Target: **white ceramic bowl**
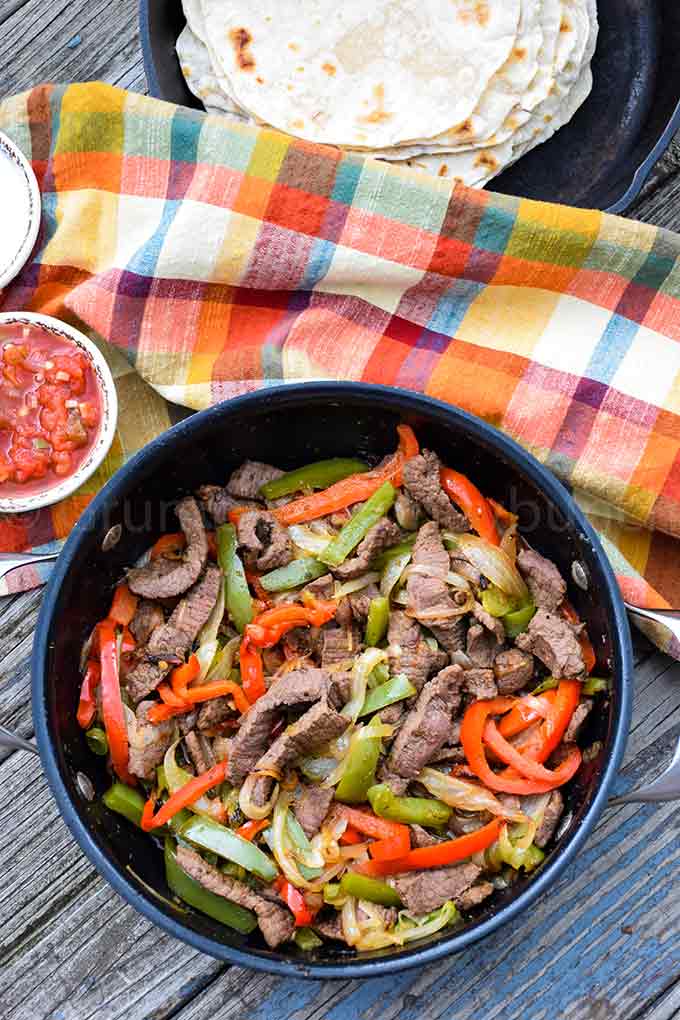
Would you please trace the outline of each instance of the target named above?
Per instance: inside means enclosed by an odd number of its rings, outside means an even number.
[[[87,456],[74,474],[25,496],[19,494],[9,497],[0,497],[0,513],[20,513],[51,505],[70,495],[90,477],[103,461],[111,446],[115,433],[118,410],[117,393],[111,372],[104,358],[96,345],[77,329],[50,316],[28,312],[0,312],[0,327],[10,324],[27,325],[40,328],[64,341],[74,343],[87,358],[94,372],[101,396],[102,418],[96,439]]]
[[[0,131],[0,188],[2,192],[3,216],[4,221],[0,238],[0,289],[4,288],[20,271],[30,256],[38,234],[41,217],[41,199],[36,177],[29,162],[9,137]]]

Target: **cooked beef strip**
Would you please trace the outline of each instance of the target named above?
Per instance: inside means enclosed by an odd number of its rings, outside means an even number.
[[[333,574],[341,580],[347,580],[355,578],[367,572],[372,561],[379,553],[397,543],[401,537],[400,529],[393,521],[386,517],[382,517],[369,530],[358,546],[353,557],[333,569]]]
[[[415,848],[423,848],[435,845],[440,841],[420,825],[414,824],[410,824],[411,836],[411,845]]]
[[[461,650],[464,646],[466,623],[451,597],[445,580],[449,569],[449,556],[443,544],[437,523],[429,521],[420,528],[413,550],[412,565],[427,571],[427,575],[416,572],[409,573],[407,581],[407,613],[429,628],[443,647],[449,652]]]
[[[466,759],[465,753],[459,744],[446,744],[431,760],[429,764],[450,763],[464,763]]]
[[[294,919],[292,914],[283,904],[272,901],[259,894],[246,884],[224,874],[204,860],[198,853],[183,846],[178,846],[176,854],[177,863],[189,875],[210,891],[244,907],[253,911],[256,915],[260,929],[267,943],[271,948],[275,948],[294,934]]]
[[[353,616],[348,598],[344,597],[337,602],[337,606],[334,618],[333,618],[336,624],[344,629],[350,629],[353,625]]]
[[[339,627],[332,623],[328,623],[321,630],[322,645],[321,652],[321,664],[324,668],[334,664],[347,661],[349,663],[358,653],[360,646],[360,638],[357,628],[353,625],[348,628]]]
[[[128,694],[133,702],[139,702],[150,693],[155,690],[170,670],[170,665],[161,666],[156,662],[142,658],[127,674],[125,678],[125,683]]]
[[[454,901],[457,907],[462,910],[468,910],[477,906],[494,893],[494,887],[490,882],[482,881],[471,886],[457,897],[454,897]]]
[[[330,572],[310,582],[303,588],[303,594],[306,592],[319,599],[331,599],[334,589],[334,583],[332,574]]]
[[[182,715],[177,716],[176,719],[181,736],[184,736],[196,727],[199,714],[198,708]]]
[[[464,675],[464,687],[468,694],[475,700],[493,698],[497,696],[498,690],[495,681],[493,669],[478,668],[466,669]]]
[[[320,748],[343,733],[349,724],[349,720],[338,712],[324,697],[313,705],[299,719],[287,726],[255,764],[254,771],[272,770],[281,772],[299,758]]]
[[[345,941],[343,931],[341,917],[339,911],[335,911],[324,918],[316,918],[313,922],[313,929],[325,938],[336,941]]]
[[[498,646],[502,646],[505,641],[505,630],[501,620],[487,612],[479,602],[475,601],[473,604],[472,611],[475,618],[480,624],[496,638],[496,642]]]
[[[555,831],[563,813],[564,807],[564,802],[562,794],[560,790],[556,789],[551,792],[550,797],[545,810],[541,824],[539,825],[534,837],[534,842],[539,848],[543,849],[551,839]]]
[[[522,549],[517,556],[517,564],[521,573],[525,580],[537,607],[551,611],[555,611],[562,602],[566,594],[567,586],[555,564],[532,549]]]
[[[403,716],[405,710],[404,706],[404,702],[397,702],[384,708],[380,713],[381,722],[388,725],[395,725],[399,723]]]
[[[373,582],[371,584],[357,592],[349,595],[347,600],[349,604],[354,618],[360,626],[364,626],[367,621],[370,605],[372,600],[380,595],[379,589]]]
[[[452,719],[460,704],[464,672],[460,666],[454,665],[445,668],[424,686],[393,742],[386,763],[386,772],[410,780],[415,779],[421,770],[444,745],[450,735]]]
[[[190,759],[194,766],[197,775],[205,773],[216,764],[216,761],[211,744],[204,735],[192,730],[185,735],[184,742]]]
[[[498,652],[493,665],[494,673],[499,693],[503,695],[510,694],[522,689],[531,681],[534,673],[534,663],[532,655],[515,648]]]
[[[162,762],[165,753],[173,740],[174,724],[171,719],[154,726],[148,720],[148,712],[155,702],[151,701],[143,701],[137,707],[134,725],[128,722],[129,761],[128,768],[131,773],[143,779],[153,779],[156,767]]]
[[[232,741],[226,779],[235,784],[242,782],[255,766],[267,749],[272,728],[282,710],[320,701],[326,693],[333,705],[342,704],[343,692],[341,684],[326,671],[319,669],[293,671],[278,678],[261,698],[242,716],[240,726]]]
[[[390,614],[388,630],[388,651],[390,671],[391,675],[404,673],[417,691],[421,690],[427,679],[446,665],[448,656],[440,650],[432,650],[425,640],[418,622],[399,610],[393,610]]]
[[[196,725],[200,731],[209,731],[214,729],[219,726],[229,718],[233,717],[234,712],[230,705],[230,698],[227,696],[221,696],[208,701],[201,705],[198,714]]]
[[[422,454],[412,458],[405,463],[403,473],[404,485],[410,496],[425,508],[428,515],[432,520],[446,529],[455,532],[462,532],[470,530],[467,518],[456,510],[448,496],[441,487],[439,475],[441,465],[437,455],[431,451],[423,450]]]
[[[578,739],[582,727],[585,720],[589,715],[593,707],[593,700],[586,698],[577,706],[565,732],[563,739],[564,743],[573,743]]]
[[[226,486],[226,490],[231,496],[247,500],[262,500],[260,493],[261,486],[270,481],[280,477],[285,473],[274,466],[260,462],[247,460],[231,474]]]
[[[173,561],[174,569],[159,575],[158,565],[163,559],[152,561],[147,565],[129,570],[126,581],[133,593],[152,599],[158,599],[172,597],[182,594],[196,582],[206,564],[208,552],[208,545],[206,531],[198,504],[193,497],[189,496],[181,500],[176,509],[176,513],[187,541],[187,545],[181,560]]]
[[[581,649],[575,632],[567,621],[542,609],[538,609],[531,621],[527,630],[517,636],[515,644],[522,650],[531,653],[541,660],[553,676],[565,678],[575,678],[583,675],[585,668]]]
[[[320,628],[312,627],[297,627],[288,632],[285,638],[286,644],[295,652],[300,656],[309,656],[320,661],[323,644],[323,635]]]
[[[437,909],[449,900],[456,900],[474,883],[483,870],[473,863],[469,862],[444,867],[410,872],[390,877],[386,880],[398,893],[408,911],[417,916],[423,915]]]
[[[476,622],[468,628],[466,639],[466,652],[474,667],[487,669],[493,666],[497,654],[502,648],[504,644],[498,642],[496,635]]]
[[[228,522],[228,515],[231,510],[244,505],[243,501],[236,499],[227,492],[226,488],[215,485],[203,485],[197,491],[196,495],[199,501],[216,526],[220,526]]]
[[[470,582],[474,589],[479,589],[482,587],[482,576],[479,570],[475,567],[458,551],[451,551],[450,554],[451,571],[460,575]]]
[[[416,500],[404,489],[400,489],[395,500],[394,509],[396,519],[398,523],[404,530],[411,531],[417,530],[420,516],[420,509]]]
[[[255,566],[258,571],[265,572],[287,565],[294,557],[292,541],[286,528],[279,524],[272,514],[262,509],[244,512],[238,519],[237,530],[239,545],[243,551],[246,562]]]
[[[302,784],[293,806],[294,814],[307,837],[311,839],[320,829],[330,807],[334,794],[334,789],[311,784]]]
[[[130,624],[130,629],[139,647],[146,644],[153,630],[164,622],[164,616],[162,608],[159,604],[151,600],[141,599],[138,604],[133,618]]]

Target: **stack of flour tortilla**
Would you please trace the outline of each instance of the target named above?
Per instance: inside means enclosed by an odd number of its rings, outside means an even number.
[[[297,137],[424,170],[480,187],[568,122],[592,90],[591,62],[598,32],[596,0],[346,0],[187,0],[182,0],[187,23],[177,42],[177,53],[187,85],[208,110],[242,122],[272,127]]]

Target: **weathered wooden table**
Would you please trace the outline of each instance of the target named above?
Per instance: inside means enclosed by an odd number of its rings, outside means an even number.
[[[550,893],[522,919],[459,956],[429,967],[380,980],[317,983],[277,979],[227,966],[194,951],[157,930],[118,898],[79,851],[60,818],[35,759],[26,753],[0,754],[0,1020],[244,1020],[248,1018],[360,1020],[467,1018],[541,1020],[669,1020],[680,1015],[680,844],[675,807],[626,806],[608,811],[583,852]],[[0,97],[42,82],[100,79],[135,90],[146,89],[136,28],[136,0],[0,0]],[[657,653],[642,639],[636,640],[636,693],[632,730],[619,790],[653,779],[668,760],[680,732],[680,665]],[[28,737],[32,732],[29,698],[29,653],[41,592],[0,600],[0,722]],[[680,139],[660,162],[631,216],[670,227],[680,227]]]

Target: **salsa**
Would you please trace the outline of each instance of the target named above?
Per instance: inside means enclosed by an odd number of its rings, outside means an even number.
[[[31,324],[12,324],[0,327],[0,491],[4,496],[40,490],[74,473],[84,461],[97,438],[102,416],[101,397],[95,373],[87,356],[72,342]]]

